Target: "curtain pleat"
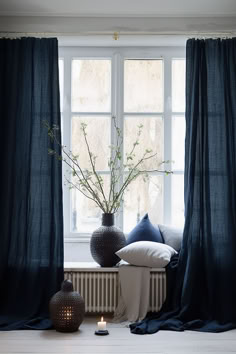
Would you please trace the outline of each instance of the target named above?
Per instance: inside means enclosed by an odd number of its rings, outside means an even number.
[[[55,124],[60,126],[59,76],[58,71],[58,44],[56,39],[21,38],[12,40],[8,39],[0,39],[0,135],[1,153],[0,196],[0,278],[1,285],[0,294],[0,330],[27,328],[47,328],[51,326],[48,313],[48,306],[51,296],[60,289],[60,284],[63,279],[63,223],[62,200],[62,183],[61,164],[48,155],[48,148],[56,149],[60,153],[57,146],[48,138],[47,130],[43,124],[46,120],[51,126]]]

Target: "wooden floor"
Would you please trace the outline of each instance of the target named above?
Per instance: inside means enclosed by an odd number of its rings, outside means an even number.
[[[59,333],[53,330],[45,331],[22,331],[0,332],[0,353],[9,354],[29,353],[33,354],[50,353],[62,354],[97,353],[116,353],[129,354],[133,353],[140,354],[152,353],[159,354],[184,354],[199,353],[203,354],[208,353],[219,353],[223,354],[236,353],[236,330],[226,332],[217,334],[209,333],[201,333],[189,331],[181,332],[161,331],[153,335],[138,335],[130,334],[129,329],[119,324],[108,323],[108,328],[111,335],[104,337],[99,337],[94,335],[98,318],[92,317],[85,319],[78,332],[69,334],[65,334]]]

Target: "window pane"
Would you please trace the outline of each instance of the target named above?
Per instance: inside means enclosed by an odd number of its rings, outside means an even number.
[[[137,134],[139,129],[138,126],[143,125],[142,132],[139,138],[139,145],[136,146],[134,152],[135,156],[132,162],[137,162],[144,154],[146,149],[150,149],[153,151],[150,155],[157,153],[157,155],[155,158],[145,161],[141,168],[148,170],[160,169],[160,164],[163,160],[163,121],[162,117],[137,117],[125,117],[124,128],[124,146],[125,156],[132,151],[133,145],[137,139]]]
[[[63,59],[59,59],[59,81],[60,97],[60,109],[62,113],[63,110],[63,104],[64,88],[64,61]]]
[[[172,61],[172,111],[177,112],[184,112],[185,110],[185,79],[186,63],[185,59],[175,59],[173,60]]]
[[[133,181],[130,185],[124,196],[124,232],[130,232],[132,229],[147,212],[151,220],[154,224],[163,223],[163,176],[150,176],[150,179],[144,183],[142,175]]]
[[[184,225],[184,175],[180,174],[182,175],[172,175],[172,203],[172,225],[178,226],[179,227],[183,227]]]
[[[87,125],[86,131],[89,147],[92,153],[97,156],[96,161],[96,169],[101,170],[106,170],[108,167],[108,159],[110,155],[110,151],[109,147],[110,143],[110,117],[106,117],[98,116],[100,117],[78,116],[74,116],[72,119],[72,129],[71,133],[72,137],[72,151],[74,155],[79,155],[79,159],[81,167],[91,169],[91,165],[89,161],[89,156],[85,141],[81,127],[81,123],[86,123]]]
[[[125,60],[124,69],[124,112],[163,112],[163,64],[162,60]]]
[[[72,62],[72,111],[81,112],[111,112],[111,60],[82,60],[74,59]]]
[[[102,210],[91,200],[87,198],[80,192],[76,189],[72,189],[71,192],[71,232],[86,233],[91,233],[97,228],[101,225],[101,220]],[[108,192],[110,177],[109,175],[101,175],[104,182],[104,189],[107,196]],[[77,184],[76,183],[76,177],[73,177],[73,183]],[[101,195],[101,193],[98,194]]]
[[[185,145],[185,117],[183,116],[175,116],[173,117],[172,118],[172,159],[174,162],[172,165],[172,169],[175,170],[184,170]]]

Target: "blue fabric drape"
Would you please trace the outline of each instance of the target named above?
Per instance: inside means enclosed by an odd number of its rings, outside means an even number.
[[[187,329],[202,331],[218,332],[236,328],[236,284],[235,280],[236,268],[236,139],[236,38],[226,39],[188,40],[186,52],[186,130],[185,153],[185,205],[186,217],[182,247],[179,257],[176,278],[167,297],[167,301],[160,313],[146,319],[140,323],[131,325],[131,332],[140,334],[156,332],[160,329],[164,329],[180,331]],[[176,270],[176,261],[173,267],[171,262],[169,272],[172,268]]]
[[[59,290],[63,275],[63,225],[62,202],[62,184],[61,165],[48,154],[48,148],[58,149],[48,137],[47,130],[43,124],[44,119],[51,125],[60,125],[59,81],[58,72],[58,44],[56,39],[21,38],[12,40],[8,39],[0,39],[0,128],[1,160],[0,187],[0,330],[28,328],[47,328],[51,326],[48,316],[48,308],[49,300],[54,293]]]

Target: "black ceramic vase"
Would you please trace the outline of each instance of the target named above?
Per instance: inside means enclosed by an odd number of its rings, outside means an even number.
[[[102,216],[102,225],[92,233],[90,244],[90,250],[93,258],[97,263],[103,267],[111,267],[116,265],[121,259],[114,253],[126,245],[126,240],[123,232],[118,228],[114,226],[114,214],[110,213],[103,213]]]

